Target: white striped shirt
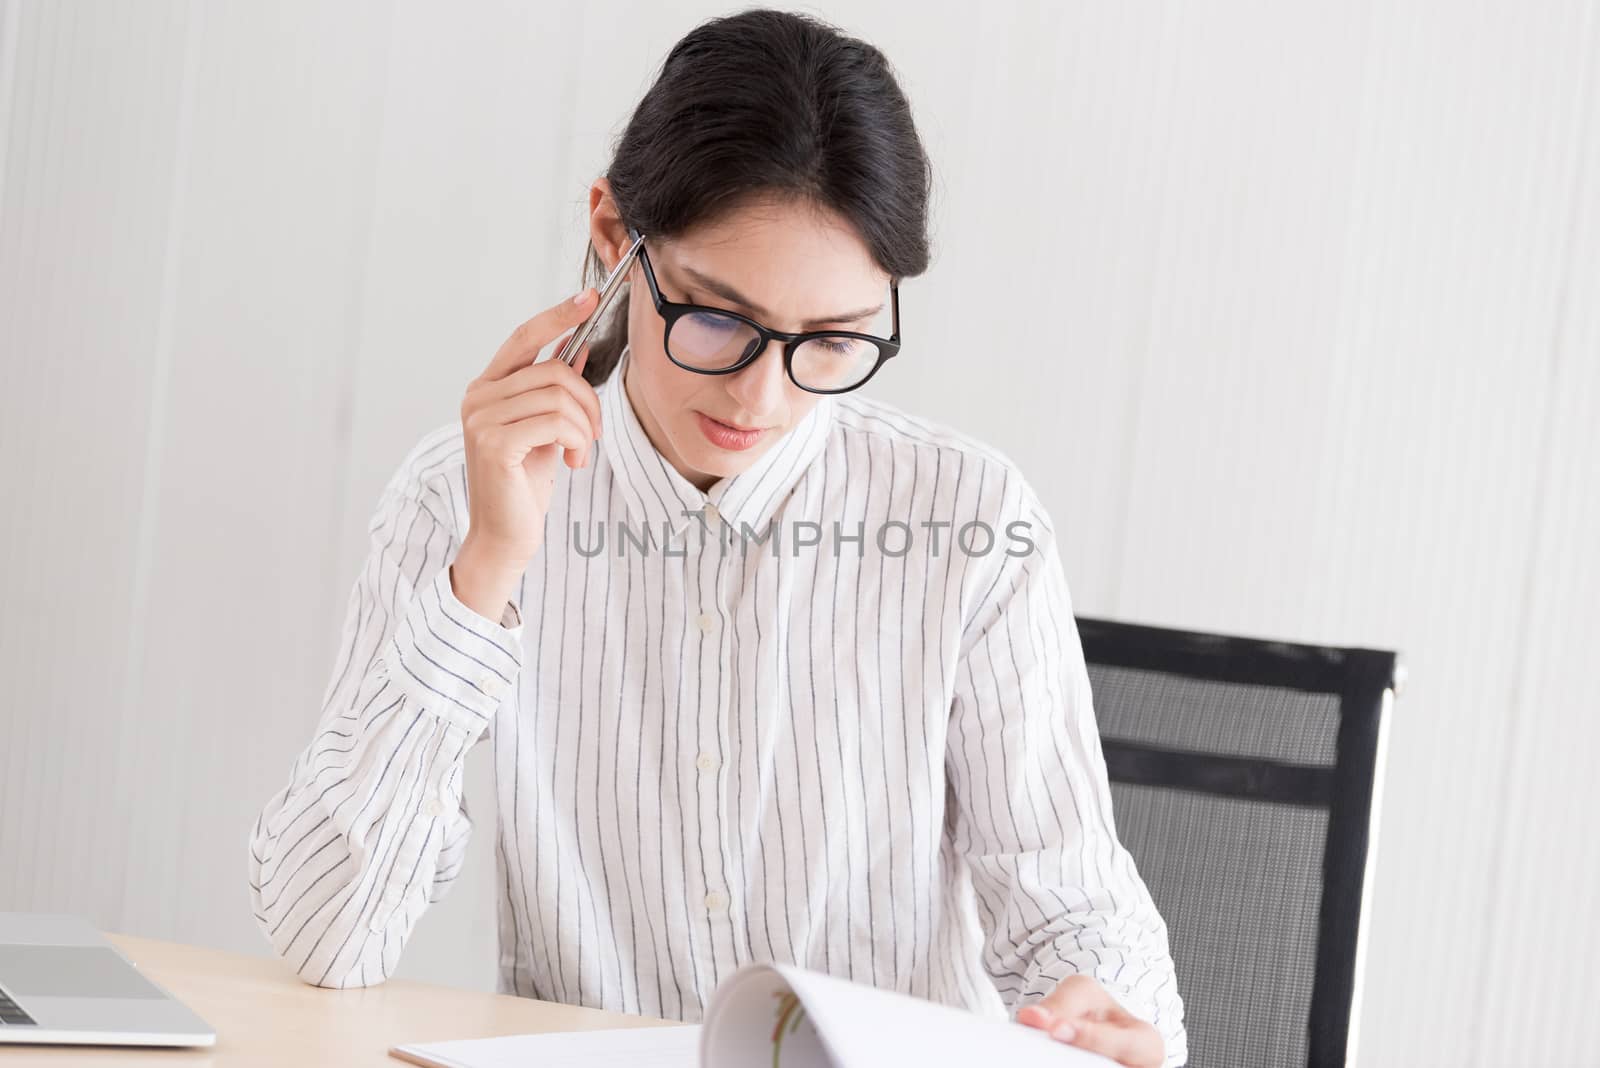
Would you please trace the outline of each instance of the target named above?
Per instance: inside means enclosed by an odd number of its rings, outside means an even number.
[[[700,492],[655,451],[627,400],[620,369],[599,387],[606,431],[587,468],[560,470],[542,546],[498,623],[469,609],[454,596],[448,569],[469,523],[463,435],[458,422],[424,435],[388,483],[370,524],[370,553],[354,587],[316,733],[251,831],[252,907],[273,948],[308,982],[337,987],[373,984],[391,975],[414,924],[459,873],[471,824],[461,799],[466,751],[487,739],[496,776],[501,991],[633,1013],[696,1021],[718,981],[749,960],[781,961],[998,1016],[1040,998],[1069,973],[1089,973],[1165,1036],[1169,1065],[1186,1059],[1181,1005],[1163,922],[1115,831],[1086,670],[1052,526],[1030,486],[1001,452],[860,393],[827,397],[748,469]]]

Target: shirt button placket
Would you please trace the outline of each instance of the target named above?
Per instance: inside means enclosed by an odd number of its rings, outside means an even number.
[[[725,729],[731,668],[727,662],[730,642],[725,623],[719,616],[723,609],[721,598],[721,554],[714,550],[713,537],[717,534],[720,518],[714,506],[707,503],[703,512],[708,534],[697,565],[702,606],[694,621],[704,636],[702,666],[705,702],[699,710],[700,750],[694,758],[700,789],[702,826],[700,839],[707,882],[702,903],[711,926],[711,949],[714,955],[725,951],[727,935],[719,928],[729,919],[730,903],[727,882],[731,859],[727,854],[727,829],[731,824],[719,755],[723,750],[727,734]]]

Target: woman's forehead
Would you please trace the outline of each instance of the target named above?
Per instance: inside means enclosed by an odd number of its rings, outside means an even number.
[[[693,290],[702,302],[730,303],[754,315],[796,319],[855,318],[854,313],[879,308],[888,298],[889,276],[876,264],[864,242],[847,226],[819,219],[814,212],[777,213],[761,210],[696,228],[676,239],[650,243],[652,263],[680,288]]]

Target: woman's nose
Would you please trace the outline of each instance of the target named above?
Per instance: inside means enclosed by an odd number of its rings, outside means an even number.
[[[783,343],[775,340],[753,362],[729,377],[728,390],[750,417],[764,421],[781,409],[786,389],[787,376],[783,364]]]

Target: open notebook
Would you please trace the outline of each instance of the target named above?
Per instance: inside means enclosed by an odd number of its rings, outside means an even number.
[[[660,1068],[873,1068],[899,1061],[925,1068],[993,1063],[1012,1068],[1107,1068],[1113,1061],[1060,1043],[1036,1029],[784,965],[749,964],[717,987],[700,1026],[653,1027],[462,1040],[396,1047],[390,1054],[426,1068],[613,1068],[645,1064]]]

